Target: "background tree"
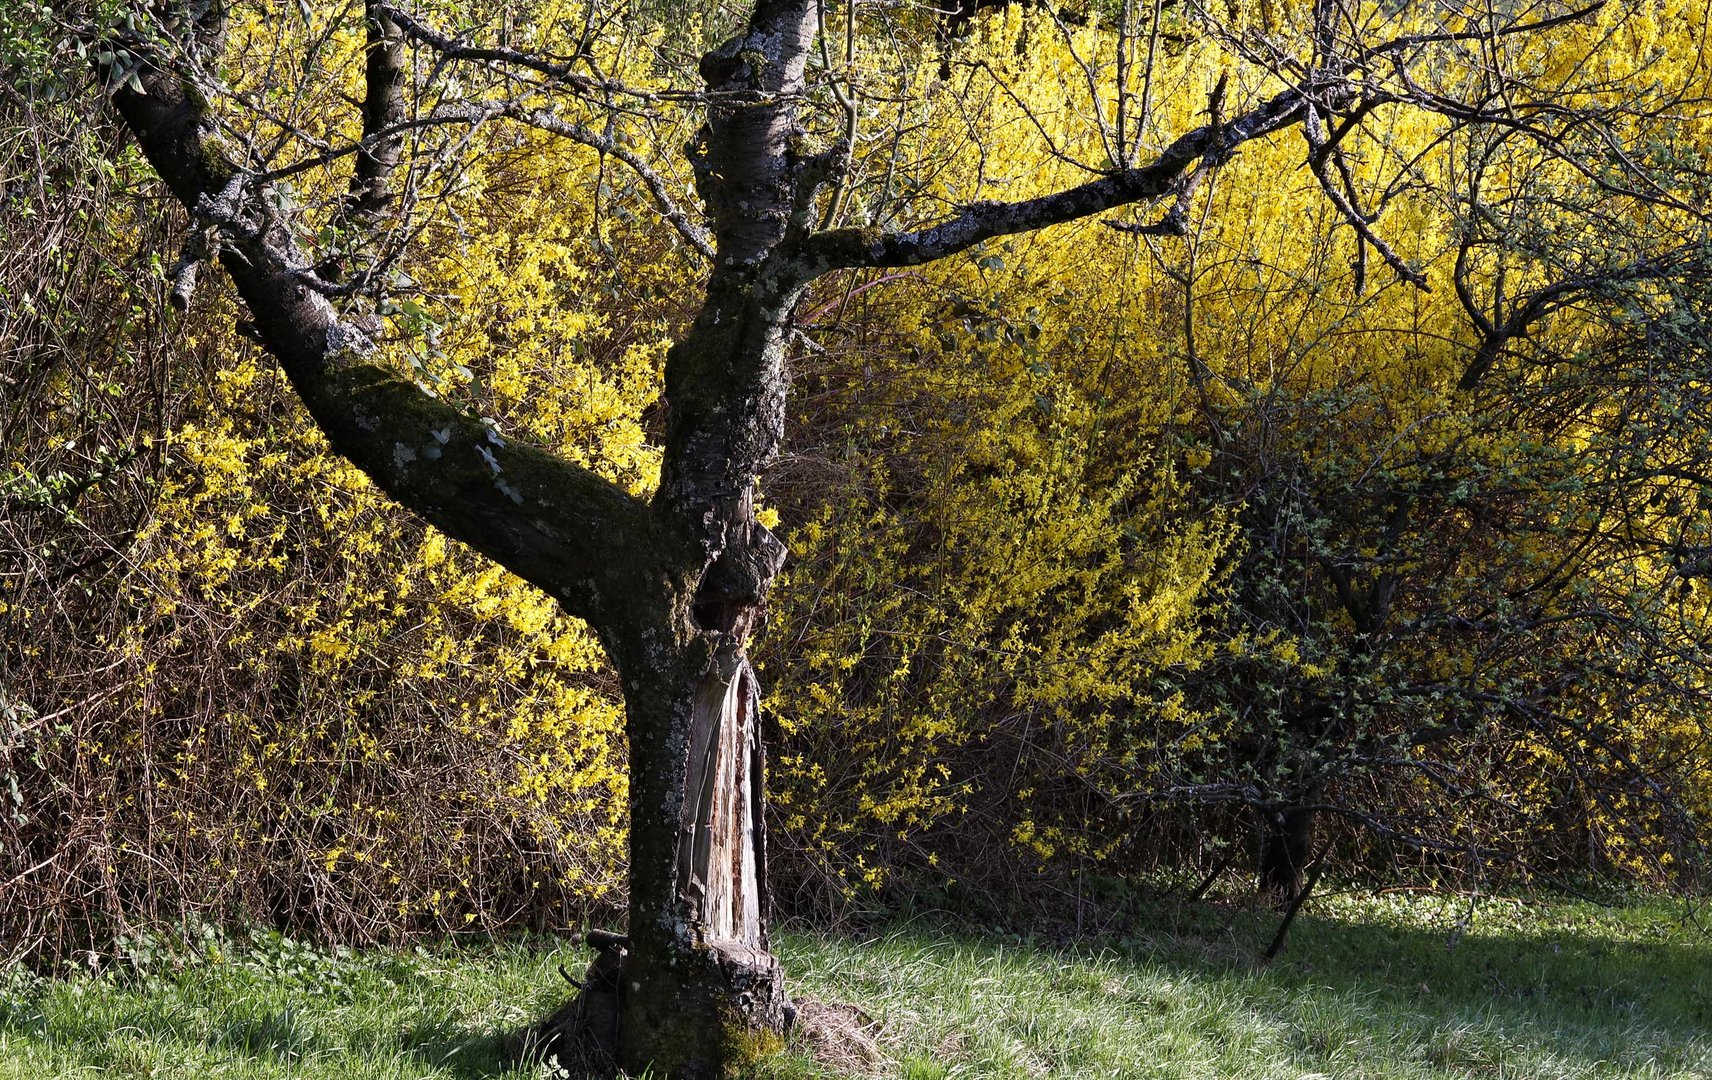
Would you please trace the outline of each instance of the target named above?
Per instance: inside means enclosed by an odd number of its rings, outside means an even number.
[[[1645,164],[1653,185],[1640,192],[1589,167],[1605,143],[1565,128],[1547,149],[1475,127],[1403,154],[1442,203],[1443,234],[1414,239],[1423,265],[1435,262],[1454,288],[1455,306],[1365,296],[1362,239],[1346,274],[1308,270],[1323,287],[1348,287],[1351,300],[1319,300],[1266,376],[1214,363],[1202,407],[1217,480],[1242,508],[1246,553],[1235,572],[1237,640],[1252,643],[1195,677],[1215,712],[1229,718],[1227,758],[1166,791],[1234,800],[1253,809],[1260,826],[1259,883],[1286,902],[1300,895],[1317,813],[1330,811],[1389,841],[1454,854],[1478,876],[1506,864],[1524,834],[1537,846],[1540,824],[1515,821],[1540,805],[1529,771],[1563,768],[1580,807],[1614,849],[1671,860],[1694,854],[1696,829],[1682,799],[1662,799],[1638,728],[1682,723],[1704,658],[1698,612],[1667,599],[1686,582],[1642,552],[1673,548],[1683,523],[1631,505],[1682,505],[1685,490],[1660,490],[1653,456],[1680,462],[1697,440],[1682,410],[1697,398],[1704,348],[1690,296],[1706,274],[1702,218],[1682,197],[1702,181],[1693,142],[1661,127]],[[1595,130],[1645,130],[1678,111],[1697,83],[1661,52],[1639,51],[1634,62],[1658,79],[1649,91],[1597,98],[1608,72],[1590,79],[1580,116]],[[1222,259],[1222,239],[1212,232],[1175,270],[1198,304],[1216,303],[1221,274],[1196,267]],[[1202,356],[1231,358],[1226,318],[1199,318],[1186,302],[1184,336]],[[1370,167],[1341,174],[1354,200],[1381,204],[1411,181]],[[1610,811],[1643,802],[1676,819],[1647,846],[1612,825],[1659,818]],[[1440,797],[1411,799],[1396,786],[1404,776]],[[1531,45],[1518,45],[1504,62],[1529,69]],[[1332,339],[1359,326],[1354,356]]]

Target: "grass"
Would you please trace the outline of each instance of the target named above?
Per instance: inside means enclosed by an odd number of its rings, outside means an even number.
[[[882,1059],[873,1074],[915,1080],[1147,1077],[1191,1078],[1712,1077],[1712,944],[1670,904],[1483,901],[1469,922],[1467,905],[1439,897],[1399,896],[1330,897],[1310,905],[1281,960],[1262,968],[1252,961],[1272,929],[1265,915],[1200,907],[1165,912],[1132,939],[1071,947],[1042,945],[1013,935],[948,934],[919,922],[864,940],[828,935],[786,934],[780,947],[799,994],[858,1005],[879,1022]],[[238,946],[211,934],[192,951],[134,948],[127,978],[79,976],[47,981],[0,974],[0,1078],[118,1077],[522,1079],[536,1074],[501,1069],[494,1035],[544,1013],[566,993],[556,965],[581,966],[579,954],[544,943],[362,953],[318,950],[264,933]],[[830,1080],[840,1076],[798,1052],[768,1065],[767,1080]]]

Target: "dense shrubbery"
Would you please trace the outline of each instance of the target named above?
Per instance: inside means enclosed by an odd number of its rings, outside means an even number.
[[[1403,258],[1445,284],[1427,295],[1397,281],[1336,223],[1290,139],[1253,146],[1205,179],[1187,236],[1136,236],[1090,222],[916,272],[828,281],[804,306],[792,446],[766,486],[794,559],[762,651],[773,717],[777,868],[805,911],[896,886],[1018,885],[1039,871],[1197,871],[1311,810],[1364,828],[1332,836],[1353,871],[1401,854],[1436,874],[1546,871],[1567,863],[1669,880],[1703,841],[1712,792],[1700,695],[1708,520],[1706,334],[1695,294],[1612,280],[1531,331],[1473,391],[1457,387],[1483,338],[1449,281],[1517,296],[1636,257],[1680,226],[1663,213],[1601,247],[1572,223],[1456,261],[1474,207],[1521,228],[1544,204],[1585,194],[1560,163],[1507,162],[1474,176],[1464,147],[1423,126],[1352,147],[1361,185],[1399,184],[1384,221]],[[134,254],[161,224],[135,160],[65,98],[12,74],[9,120],[46,141],[16,142],[4,202],[9,284],[0,347],[5,382],[0,655],[0,877],[8,892],[3,948],[59,952],[186,909],[356,939],[573,921],[620,881],[625,789],[619,706],[596,640],[538,593],[412,521],[333,456],[257,348],[229,332],[232,300],[208,287],[182,322],[165,313],[170,269]],[[398,266],[414,298],[383,312],[395,361],[440,394],[643,492],[657,481],[657,377],[690,268],[595,155],[490,125],[436,211],[431,241]],[[1085,95],[1065,43],[1095,41],[1008,10],[960,48],[965,94],[944,93],[925,67],[896,89],[922,151],[895,182],[924,203],[1055,188],[1093,144],[1071,124]],[[1218,77],[1191,41],[1159,63],[1156,99],[1184,127]],[[1694,78],[1628,25],[1590,28],[1572,47],[1682,83]],[[963,140],[968,127],[996,133],[998,151]],[[1687,130],[1658,154],[1700,153]],[[260,49],[287,29],[250,21]],[[999,69],[1015,95],[970,74]]]
[[[608,675],[588,634],[559,616],[549,601],[407,519],[328,452],[273,368],[227,331],[229,301],[213,297],[180,327],[168,322],[160,266],[126,266],[137,231],[111,219],[70,249],[88,262],[30,267],[50,290],[97,283],[65,337],[32,340],[22,319],[6,359],[20,407],[8,417],[5,748],[12,800],[4,827],[11,944],[59,950],[125,926],[187,911],[284,923],[359,939],[525,921],[553,923],[564,908],[600,898],[618,879],[624,784]],[[122,158],[116,184],[135,174]]]
[[[800,563],[776,633],[786,773],[806,778],[785,822],[840,880],[979,878],[1010,885],[1033,869],[1197,872],[1241,850],[1284,890],[1324,851],[1358,873],[1398,864],[1473,881],[1594,869],[1694,881],[1711,783],[1703,712],[1705,503],[1696,478],[1712,426],[1704,391],[1708,341],[1691,238],[1680,275],[1632,288],[1630,266],[1685,222],[1661,213],[1595,244],[1564,204],[1572,191],[1603,215],[1617,200],[1582,184],[1565,161],[1524,161],[1502,144],[1445,142],[1431,125],[1404,125],[1349,148],[1357,188],[1390,186],[1385,219],[1396,259],[1431,276],[1431,294],[1402,282],[1339,225],[1292,139],[1251,147],[1205,179],[1184,237],[1129,236],[1092,223],[995,245],[960,265],[838,284],[803,322],[826,351],[806,358],[800,453],[779,470]],[[963,127],[1006,132],[1037,121],[1050,152],[957,155],[922,182],[948,198],[990,183],[1012,197],[1061,185],[1065,160],[1098,153],[1055,44],[1092,53],[1091,36],[1055,38],[1014,11],[989,21],[972,49],[1013,78],[1011,93],[968,99],[923,140],[954,146]],[[1575,48],[1611,31],[1661,95],[1696,78],[1632,27],[1590,27]],[[1209,70],[1193,47],[1157,72],[1163,109],[1197,109]],[[1503,340],[1468,299],[1495,293],[1496,319],[1543,296],[1564,310]],[[1693,157],[1688,135],[1658,131],[1659,161]]]

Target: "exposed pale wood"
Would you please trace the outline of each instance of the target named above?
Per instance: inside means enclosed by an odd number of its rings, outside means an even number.
[[[746,658],[739,658],[736,670],[726,677],[717,670],[710,672],[697,692],[692,718],[690,768],[688,772],[679,850],[679,889],[705,942],[761,947],[764,941],[759,865],[758,789],[764,778],[756,775],[758,739],[754,678]]]

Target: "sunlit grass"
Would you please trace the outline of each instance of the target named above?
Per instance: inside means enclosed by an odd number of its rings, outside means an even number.
[[[1202,907],[1165,911],[1126,939],[1053,946],[1010,934],[952,934],[921,921],[872,937],[791,933],[780,944],[798,994],[858,1005],[879,1023],[880,1076],[924,1080],[1008,1078],[1712,1077],[1712,945],[1669,904],[1521,903],[1488,899],[1470,914],[1465,902],[1416,896],[1352,896],[1316,901],[1299,922],[1285,956],[1268,967],[1254,962],[1272,929],[1265,915]],[[354,953],[316,950],[267,935],[238,944],[214,936],[173,950],[137,950],[129,974],[34,980],[16,972],[0,978],[0,1077],[519,1078],[533,1074],[502,1069],[495,1036],[550,1009],[567,992],[556,966],[580,964],[576,951],[546,943]],[[840,1077],[799,1054],[772,1063],[765,1072],[773,1078]]]

